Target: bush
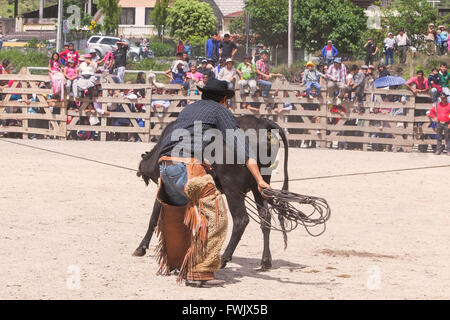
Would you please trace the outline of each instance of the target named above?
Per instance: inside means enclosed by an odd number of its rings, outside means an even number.
[[[292,80],[296,75],[300,73],[300,71],[304,70],[306,62],[303,60],[298,60],[293,63],[291,67],[290,66],[289,68],[287,64],[281,64],[275,67],[272,67],[270,71],[272,73],[280,73],[284,75],[288,80]]]
[[[171,65],[171,64],[160,63],[154,59],[144,59],[135,64],[134,68],[132,69],[139,70],[146,70],[161,71],[165,71],[169,69]]]
[[[204,56],[204,51],[205,42],[207,41],[208,37],[206,36],[196,36],[194,35],[189,37],[189,40],[192,46],[192,52],[191,56],[193,57],[198,56]]]
[[[6,58],[10,61],[10,67],[13,67],[17,72],[23,67],[47,67],[49,60],[45,53],[40,52],[36,50],[30,50],[25,53],[20,50],[16,49],[10,50],[0,50],[0,61]]]
[[[158,42],[151,42],[150,44],[150,48],[153,52],[155,56],[155,57],[168,56],[173,56],[175,51],[175,49],[172,45],[164,43]]]

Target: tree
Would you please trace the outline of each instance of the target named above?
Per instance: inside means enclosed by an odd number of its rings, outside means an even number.
[[[167,27],[170,29],[170,35],[182,39],[188,39],[193,36],[196,37],[204,37],[209,35],[216,30],[217,20],[210,5],[205,2],[197,0],[175,0],[172,6],[168,10],[168,14],[166,22]]]
[[[104,16],[103,24],[103,28],[106,34],[112,34],[116,35],[119,23],[120,22],[121,8],[118,3],[118,0],[99,0],[98,3],[99,7],[102,11]]]
[[[383,28],[388,30],[395,34],[402,28],[409,36],[413,46],[419,46],[421,41],[419,37],[413,37],[413,35],[421,35],[426,32],[429,23],[437,23],[437,9],[433,7],[431,3],[429,3],[425,0],[396,0],[392,5],[392,6],[384,11],[384,16],[387,18],[382,22]]]
[[[151,14],[152,21],[156,28],[157,29],[158,37],[162,40],[164,32],[164,27],[165,27],[168,14],[168,4],[169,0],[157,0],[154,9]]]

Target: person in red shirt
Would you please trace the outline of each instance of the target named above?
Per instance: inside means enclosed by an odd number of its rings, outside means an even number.
[[[414,94],[415,95],[418,93],[423,93],[428,92],[429,88],[428,81],[424,76],[424,71],[420,70],[416,72],[416,77],[414,77],[407,81],[406,85]],[[414,83],[415,87],[414,89],[410,86]]]
[[[79,59],[79,54],[74,48],[74,47],[73,43],[70,43],[68,49],[60,53],[60,57],[65,61],[64,65],[67,65],[68,60],[73,60],[75,64],[75,66],[78,66],[80,64]]]
[[[447,155],[450,156],[450,141],[449,137],[450,117],[450,104],[447,100],[447,95],[443,93],[441,95],[441,101],[434,107],[430,111],[428,116],[436,121],[437,145],[435,154],[440,155],[443,149],[442,142],[443,137],[445,140],[447,151]]]

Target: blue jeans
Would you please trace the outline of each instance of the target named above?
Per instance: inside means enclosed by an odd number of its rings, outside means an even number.
[[[394,61],[394,50],[392,49],[387,49],[385,53],[385,63],[386,67],[388,64],[389,58],[391,62],[391,65],[393,65]]]
[[[307,82],[306,83],[306,94],[309,95],[311,94],[311,87],[314,87],[316,90],[316,96],[319,96],[320,94],[321,87],[319,83],[317,82],[313,82],[309,81]]]
[[[186,184],[187,180],[187,174],[186,165],[183,163],[179,163],[168,165],[167,166],[163,161],[160,165],[160,174],[162,182],[162,186],[167,195],[171,205],[178,206],[183,206],[188,203],[188,199],[184,192],[184,188]]]
[[[267,97],[270,91],[272,84],[271,82],[264,80],[257,80],[257,84],[258,86],[262,86],[264,88],[262,93],[261,96],[263,97]]]

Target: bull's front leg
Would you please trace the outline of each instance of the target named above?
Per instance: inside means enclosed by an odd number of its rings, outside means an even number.
[[[272,259],[270,249],[270,233],[271,221],[270,214],[268,210],[268,204],[266,200],[265,202],[258,190],[254,190],[253,193],[255,201],[258,205],[258,211],[260,218],[261,224],[261,228],[263,235],[263,251],[260,271],[266,271],[272,267]]]
[[[145,255],[146,253],[146,249],[148,249],[154,230],[158,222],[159,217],[161,208],[161,204],[159,201],[155,200],[154,206],[152,212],[148,228],[146,233],[140,244],[135,251],[134,250],[133,256],[138,256],[140,257]]]

